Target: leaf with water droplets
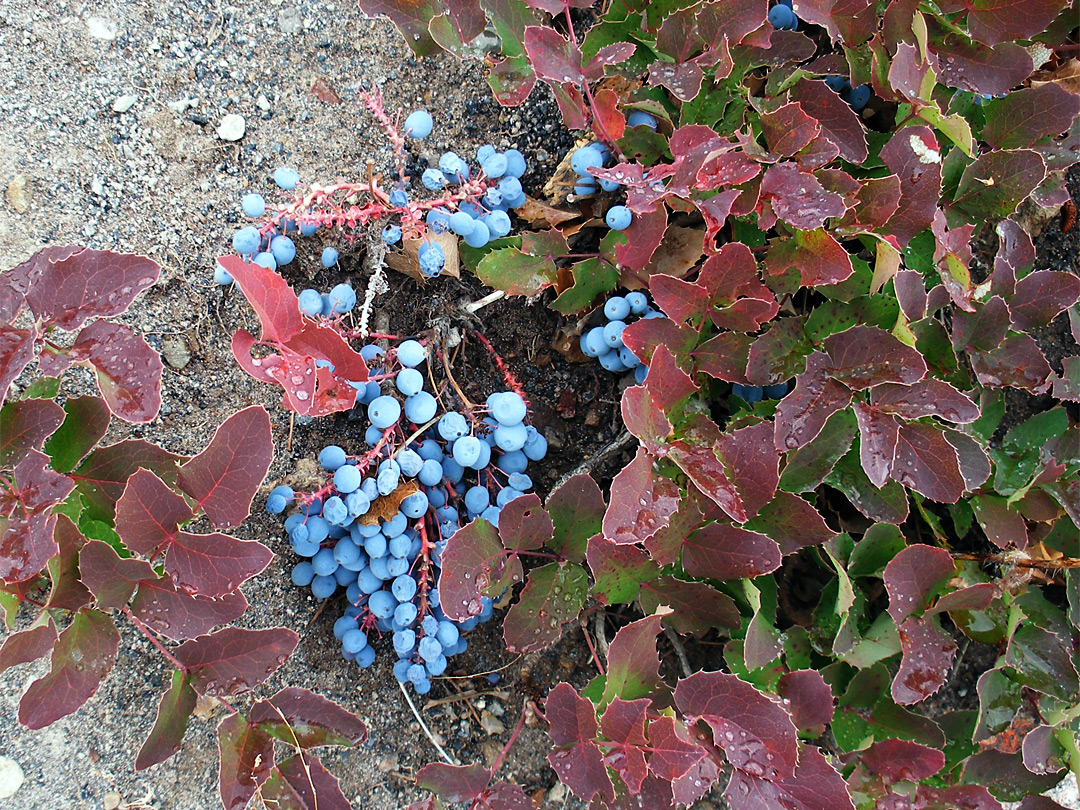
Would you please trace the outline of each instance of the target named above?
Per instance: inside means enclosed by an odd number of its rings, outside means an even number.
[[[508,555],[499,539],[498,530],[486,520],[476,519],[449,537],[443,554],[440,580],[441,608],[454,621],[462,621],[478,615],[482,611],[481,595],[496,597],[506,588],[522,580],[522,567],[517,555]]]
[[[650,696],[662,683],[659,674],[659,659],[655,640],[661,631],[661,622],[671,611],[661,608],[651,615],[626,625],[618,631],[611,643],[608,655],[608,669],[603,696],[599,705],[603,708],[619,697],[627,701]]]
[[[587,554],[588,566],[594,581],[590,595],[603,605],[630,604],[636,599],[641,583],[659,575],[659,567],[646,552],[636,545],[618,545],[598,534],[589,539]]]
[[[269,776],[274,762],[274,746],[272,738],[262,730],[249,724],[241,714],[237,713],[225,717],[218,726],[219,768],[219,789],[223,807],[227,810],[244,810],[254,794],[265,782]]]
[[[1033,620],[1021,623],[1010,639],[1006,653],[1006,663],[1015,670],[1014,679],[1024,686],[1065,701],[1074,701],[1080,691],[1080,685],[1072,639],[1039,626]]]
[[[793,722],[800,731],[823,729],[831,722],[834,714],[834,698],[831,690],[818,670],[799,670],[783,673],[777,683],[777,692],[791,716]]]
[[[462,802],[471,802],[484,792],[493,774],[492,769],[483,767],[479,762],[463,766],[459,766],[437,762],[426,765],[417,772],[416,781],[419,787],[437,794],[442,800],[453,803]]]
[[[909,385],[885,384],[874,387],[871,391],[871,406],[876,411],[894,414],[906,420],[911,420],[929,416],[936,416],[956,424],[965,424],[977,420],[981,413],[978,405],[951,385],[941,380],[930,378]]]
[[[734,332],[724,332],[702,343],[693,353],[693,358],[699,371],[720,380],[745,384],[749,383],[746,372],[751,346],[755,340],[751,336]]]
[[[52,652],[50,672],[31,683],[20,700],[18,715],[19,721],[28,728],[40,729],[72,713],[90,699],[112,667],[120,639],[116,626],[108,615],[98,610],[83,609],[74,615],[72,622],[60,635]]]
[[[616,475],[611,487],[610,501],[603,520],[603,532],[605,537],[617,544],[631,544],[645,541],[665,525],[678,506],[680,498],[679,488],[673,481],[654,472],[653,458],[644,448],[639,447],[634,459]]]
[[[778,486],[785,491],[796,493],[813,491],[821,484],[852,445],[858,430],[856,419],[850,411],[843,410],[833,414],[825,423],[820,432],[813,440],[799,448],[785,453],[785,463],[781,473]]]
[[[626,700],[615,696],[600,718],[600,729],[604,737],[616,744],[604,756],[605,763],[621,777],[632,794],[638,794],[649,771],[642,748],[649,744],[645,736],[646,714],[651,702],[648,698]]]
[[[579,564],[568,562],[555,562],[531,570],[517,603],[512,606],[505,617],[503,629],[506,646],[511,652],[524,653],[542,649],[555,642],[561,634],[563,625],[577,618],[588,594],[588,575]]]
[[[998,348],[988,352],[969,352],[970,363],[979,382],[985,386],[994,387],[1008,386],[1023,389],[1035,394],[1045,393],[1052,385],[1052,370],[1038,345],[1029,334],[1010,334]]]
[[[849,795],[843,778],[827,761],[818,747],[809,745],[803,749],[798,766],[793,775],[774,780],[760,779],[742,770],[735,769],[724,794],[733,810],[774,810],[781,807],[787,810],[854,810],[854,805]]]
[[[324,697],[298,687],[287,687],[270,698],[256,702],[249,713],[249,721],[258,726],[272,736],[291,745],[306,748],[328,745],[352,746],[367,739],[367,727],[357,716]]]
[[[852,394],[848,387],[826,375],[831,363],[825,355],[816,352],[807,359],[807,370],[796,377],[796,387],[777,405],[774,433],[774,444],[777,449],[785,451],[801,448],[813,440],[822,430],[833,414],[846,408],[851,400]]]
[[[904,487],[895,481],[889,481],[879,489],[872,484],[862,468],[859,458],[858,448],[851,448],[836,464],[825,480],[829,484],[842,492],[855,508],[871,520],[898,525],[902,524],[909,514],[908,494]]]
[[[923,379],[928,371],[921,353],[901,342],[891,334],[874,326],[860,325],[825,338],[824,345],[831,362],[826,372],[828,376],[841,382],[853,389],[860,390],[885,383],[898,383],[910,385]]]
[[[293,631],[283,628],[252,630],[235,627],[228,627],[210,634],[186,641],[174,650],[175,656],[192,676],[192,686],[201,694],[211,696],[233,696],[248,691],[266,679],[283,664],[299,642],[299,636]]]
[[[896,417],[886,413],[880,413],[860,399],[854,399],[853,410],[859,425],[860,437],[859,446],[861,463],[864,471],[871,482],[879,489],[888,480],[894,461],[899,434],[900,422]]]
[[[699,390],[693,379],[678,366],[677,360],[667,346],[658,345],[653,353],[649,366],[649,372],[645,384],[653,402],[666,415],[677,418],[685,401]],[[622,410],[625,416],[626,408]]]
[[[782,559],[780,548],[775,541],[761,534],[743,529],[730,523],[713,522],[696,531],[683,544],[682,566],[691,576],[720,580],[731,580],[746,577],[753,578],[773,571],[780,567]]]
[[[110,544],[98,540],[90,540],[83,547],[79,555],[79,564],[82,581],[94,596],[100,608],[105,609],[122,608],[129,601],[140,581],[158,578],[153,568],[147,561],[134,558],[121,559]]]
[[[251,502],[268,469],[273,457],[273,446],[268,413],[260,406],[251,406],[232,415],[217,429],[212,440],[204,450],[181,467],[178,484],[204,510],[215,528],[238,525],[249,515]]]
[[[1062,311],[1076,303],[1080,295],[1080,279],[1071,273],[1045,270],[1038,270],[1027,275],[1015,284],[1015,291],[1008,299],[1008,308],[1011,315],[1013,328],[1018,331],[1028,331],[1036,327],[1046,326]]]
[[[898,626],[903,655],[900,667],[892,683],[891,695],[898,704],[907,705],[920,702],[936,692],[946,681],[958,646],[933,617],[909,618]]]
[[[977,521],[989,540],[1001,549],[1005,549],[1012,545],[1019,549],[1026,549],[1029,540],[1027,526],[1022,515],[1010,508],[1005,498],[990,494],[985,494],[972,498],[971,503]]]
[[[659,716],[649,723],[649,735],[652,752],[649,761],[649,769],[660,778],[673,781],[684,775],[696,764],[706,757],[705,749],[686,740],[687,730],[684,723],[667,716]]]
[[[743,366],[746,377],[753,385],[768,385],[784,383],[792,377],[803,372],[807,366],[806,358],[814,349],[805,332],[806,320],[801,317],[779,319],[773,322],[767,332],[756,339],[749,350],[747,363]]]
[[[826,189],[814,174],[801,171],[796,163],[788,161],[769,167],[761,181],[759,207],[768,202],[777,217],[800,231],[814,231],[822,228],[827,219],[844,216],[847,207],[842,196]],[[832,237],[821,231],[828,239]]]
[[[628,431],[641,442],[642,446],[650,453],[661,456],[666,452],[664,444],[672,432],[672,426],[645,386],[632,386],[624,390],[620,405],[624,423]]]
[[[671,608],[673,612],[663,617],[663,621],[678,632],[684,634],[701,633],[714,628],[736,628],[740,626],[740,614],[732,598],[705,583],[681,580],[674,577],[661,577],[641,584],[640,598],[642,609],[646,611],[655,611],[662,606]]]
[[[792,100],[798,102],[803,111],[821,124],[822,136],[831,141],[838,147],[843,158],[856,165],[863,163],[867,159],[868,151],[865,131],[859,118],[844,101],[821,80],[804,80],[799,82],[791,92]]]
[[[754,776],[775,781],[789,778],[794,774],[799,757],[796,728],[784,709],[749,684],[730,674],[719,672],[699,672],[679,682],[674,695],[677,706],[687,717],[699,717],[712,728],[714,742],[723,748],[733,767]]]
[[[724,466],[727,477],[734,485],[741,501],[743,518],[755,516],[762,507],[774,497],[779,479],[779,455],[772,442],[774,427],[767,421],[758,424],[723,432],[715,446],[717,455]]]
[[[553,28],[542,26],[527,26],[524,31],[523,41],[530,60],[538,76],[558,84],[579,82],[582,77],[582,55],[576,43],[567,40]]]
[[[87,319],[110,317],[124,312],[136,296],[156,282],[160,273],[160,265],[146,257],[103,250],[82,249],[64,256],[51,257],[26,293],[26,301],[38,319],[67,331],[76,331]]]
[[[951,554],[945,549],[923,544],[915,544],[909,546],[895,556],[886,567],[883,578],[889,597],[888,612],[898,626],[911,615],[927,606],[932,598],[948,581],[955,574],[956,566]]]
[[[0,404],[5,400],[11,384],[22,372],[34,358],[34,333],[27,329],[17,329],[7,324],[0,323]]]
[[[982,133],[982,138],[993,147],[999,149],[1025,148],[1033,146],[1037,141],[1046,136],[1055,136],[1068,130],[1080,112],[1080,98],[1053,81],[1034,88],[1024,88],[1010,92],[1003,98],[991,100],[985,108],[987,121]],[[980,91],[988,93],[1006,92],[1021,82],[1016,82],[1001,91]]]
[[[86,361],[93,366],[99,391],[113,413],[123,420],[134,423],[148,423],[157,416],[161,403],[161,377],[163,365],[159,354],[151,348],[141,336],[137,335],[124,325],[98,320],[82,329],[68,353],[75,361]]]
[[[549,496],[546,507],[553,524],[553,537],[547,546],[554,552],[575,562],[581,562],[585,557],[587,540],[601,531],[603,518],[606,506],[602,492],[589,474],[581,473],[570,478]]]
[[[881,151],[881,157],[892,174],[898,176],[901,186],[901,195],[898,209],[884,229],[885,233],[893,235],[902,247],[906,247],[914,236],[930,226],[937,210],[941,189],[941,157],[937,140],[929,126],[905,127],[895,133]]]
[[[904,780],[917,781],[928,778],[939,772],[945,766],[945,756],[943,752],[908,740],[886,739],[872,744],[862,755],[861,760],[863,765],[871,771],[884,776],[888,783]]]
[[[139,771],[164,761],[176,753],[179,749],[187,729],[188,723],[197,703],[197,695],[191,686],[189,676],[179,671],[174,671],[169,689],[161,697],[155,722],[135,759],[134,768]]]
[[[560,683],[550,691],[545,701],[545,716],[549,724],[549,735],[559,748],[546,756],[560,780],[584,801],[590,801],[598,792],[603,800],[613,801],[614,793],[600,750],[593,742],[598,730],[594,705],[590,701],[579,696],[572,686],[566,683]]]
[[[901,426],[897,442],[895,460],[892,471],[892,477],[901,484],[933,500],[944,503],[956,503],[966,490],[965,480],[960,469],[957,451],[946,439],[943,431],[931,425],[923,423],[909,423]]]
[[[30,399],[6,403],[0,411],[0,467],[16,466],[30,449],[41,450],[45,439],[52,435],[64,420],[65,414],[63,409],[53,401],[45,399]]]
[[[776,493],[775,497],[761,509],[758,515],[746,524],[746,528],[772,539],[777,543],[783,556],[787,556],[805,547],[820,545],[837,535],[825,522],[820,512],[803,498],[790,493],[781,491]]]
[[[158,633],[174,641],[186,641],[210,632],[215,627],[232,622],[244,613],[249,604],[241,592],[235,591],[216,599],[200,595],[192,595],[178,588],[168,576],[157,579],[145,579],[140,581],[136,594],[130,605],[132,612],[142,621]]]

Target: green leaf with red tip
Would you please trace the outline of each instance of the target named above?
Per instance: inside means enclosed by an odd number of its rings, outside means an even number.
[[[547,545],[551,550],[572,561],[581,562],[585,557],[588,539],[601,531],[606,506],[602,492],[589,474],[581,473],[570,478],[549,496],[546,507],[553,524],[553,536]]]
[[[632,700],[648,697],[662,684],[659,674],[659,658],[656,645],[656,640],[661,631],[661,621],[668,612],[662,609],[654,614],[626,625],[617,632],[609,647],[608,666],[603,697],[600,702],[601,707],[608,706],[617,698]]]
[[[641,584],[659,575],[660,569],[647,553],[635,545],[617,545],[598,534],[589,539],[587,556],[588,566],[594,581],[589,594],[603,604],[631,604],[637,597]]]
[[[237,713],[228,716],[218,725],[219,769],[219,791],[224,810],[244,810],[255,793],[268,779],[274,762],[274,747],[272,738],[262,730],[250,725],[243,716]]]
[[[532,569],[518,600],[507,613],[503,627],[505,641],[509,650],[519,653],[533,652],[554,643],[559,637],[565,624],[577,618],[588,594],[588,576],[580,565],[570,562],[557,562]]]
[[[197,703],[197,694],[191,686],[189,676],[179,671],[174,671],[169,689],[161,697],[155,722],[135,759],[135,770],[139,771],[164,761],[179,751],[188,723]]]
[[[835,536],[835,532],[828,527],[821,515],[810,503],[796,495],[781,491],[776,493],[773,499],[760,509],[758,514],[746,524],[746,528],[770,538],[777,543],[783,556],[792,554],[804,547],[820,545]]]
[[[302,751],[276,764],[259,792],[266,802],[279,810],[351,810],[352,805],[342,792],[338,780],[325,767],[320,760],[308,751]]]

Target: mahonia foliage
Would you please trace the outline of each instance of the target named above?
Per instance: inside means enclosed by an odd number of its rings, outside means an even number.
[[[1073,338],[1080,342],[1080,279],[1072,272],[1033,269],[1036,250],[1019,211],[1067,203],[1063,172],[1080,159],[1080,97],[1074,91],[1076,6],[1063,0],[937,3],[799,2],[800,31],[773,29],[766,0],[606,3],[586,31],[574,28],[588,2],[467,0],[444,5],[360,1],[364,10],[393,18],[417,54],[444,49],[467,57],[469,42],[490,24],[503,42],[488,77],[498,101],[518,105],[539,80],[552,89],[567,126],[605,144],[613,158],[594,177],[618,182],[635,219],[624,233],[596,231],[609,198],[590,198],[551,229],[464,254],[481,279],[515,296],[554,290],[551,307],[584,320],[600,295],[617,287],[647,290],[667,318],[636,321],[623,334],[624,344],[650,366],[647,381],[624,391],[621,416],[640,447],[605,496],[587,476],[568,480],[543,506],[533,497],[496,529],[479,520],[450,539],[444,558],[444,610],[465,618],[488,596],[522,584],[503,623],[511,651],[539,650],[596,605],[633,605],[647,616],[618,631],[602,674],[585,691],[558,684],[541,707],[556,747],[549,759],[559,778],[592,807],[687,805],[706,792],[727,763],[733,770],[724,795],[734,808],[990,808],[1043,791],[1080,764],[1076,746],[1080,599],[1075,540],[1080,527],[1080,429],[1062,402],[1080,402],[1080,359],[1067,356],[1056,370],[1044,355],[1039,332],[1067,310]],[[673,689],[657,677],[655,640],[662,624],[681,634],[725,634],[724,672],[692,672]],[[998,649],[997,664],[978,679],[979,711],[929,716],[921,707],[951,676],[961,636]],[[724,404],[733,385],[775,385],[795,381],[780,403]],[[1003,425],[1006,389],[1032,394],[1033,416]],[[869,86],[872,100],[857,113],[826,81]],[[824,584],[807,605],[793,603],[790,581],[803,576]],[[472,793],[454,793],[483,807],[491,773],[477,771]],[[650,112],[659,127],[626,125],[631,111]],[[990,245],[991,266],[973,261],[975,243]],[[453,801],[442,781],[420,782]]]
[[[228,699],[250,691],[277,670],[295,649],[299,636],[286,628],[251,630],[231,626],[249,607],[238,587],[265,569],[274,555],[262,544],[219,532],[195,533],[184,527],[202,515],[216,531],[243,523],[274,455],[269,417],[258,405],[227,417],[202,453],[184,459],[142,439],[100,446],[114,415],[128,422],[149,422],[161,405],[161,359],[138,334],[106,318],[124,313],[136,295],[156,283],[161,267],[145,257],[71,247],[51,247],[0,276],[0,483],[0,602],[9,634],[0,647],[0,670],[50,656],[50,671],[30,684],[19,702],[18,721],[36,730],[74,712],[92,697],[115,663],[121,637],[116,625],[122,614],[156,645],[175,667],[152,729],[133,762],[137,771],[164,761],[178,751],[199,695]],[[290,688],[253,704],[246,718],[233,709],[219,727],[222,801],[227,808],[245,807],[255,791],[295,807],[349,807],[337,784],[309,749],[325,745],[352,745],[367,737],[360,719],[307,690]],[[75,363],[93,369],[101,396],[70,397],[58,402],[62,373]],[[276,763],[273,739],[284,740],[296,753]],[[54,339],[56,330],[78,333],[66,349]],[[29,381],[18,397],[8,397],[16,378]],[[20,605],[37,614],[29,623]]]

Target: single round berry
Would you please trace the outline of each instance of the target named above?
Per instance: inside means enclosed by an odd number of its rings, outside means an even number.
[[[266,210],[266,206],[264,198],[260,195],[256,193],[250,193],[243,196],[241,203],[242,209],[246,216],[253,218],[257,218],[263,216]]]
[[[410,339],[402,342],[397,349],[397,356],[398,360],[403,366],[410,367],[415,367],[423,363],[426,358],[426,350],[422,344],[415,340]]]
[[[321,263],[324,268],[330,268],[336,265],[339,259],[339,253],[334,247],[326,247],[322,252],[320,259]]]
[[[259,250],[261,239],[259,231],[255,226],[247,226],[237,231],[234,235],[232,242],[233,248],[236,252],[242,255],[249,255],[253,254]]]
[[[368,415],[370,423],[379,429],[385,430],[398,422],[401,415],[401,404],[392,397],[384,395],[377,398],[368,405]]]
[[[631,312],[631,307],[629,301],[625,298],[621,296],[612,296],[606,303],[604,307],[604,314],[610,320],[625,320]]]
[[[632,212],[625,206],[617,205],[609,208],[605,216],[605,221],[612,230],[622,231],[629,227],[632,221]]]
[[[275,184],[280,188],[284,190],[293,190],[300,181],[299,174],[293,169],[286,167],[281,167],[275,170],[273,177]]]
[[[404,125],[404,131],[406,136],[419,139],[426,138],[431,132],[433,128],[433,120],[431,115],[425,110],[417,110],[410,114],[406,119]]]

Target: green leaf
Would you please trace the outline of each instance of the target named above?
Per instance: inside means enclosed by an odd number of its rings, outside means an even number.
[[[554,526],[553,537],[547,546],[554,552],[575,562],[582,562],[585,558],[588,539],[601,531],[606,505],[602,492],[589,474],[583,473],[571,477],[550,495],[546,507]]]
[[[463,240],[459,242],[459,255],[465,267],[475,274],[479,263],[484,257],[497,250],[508,248],[521,248],[521,236],[507,236],[490,241],[480,248],[475,248],[466,244]]]
[[[591,306],[596,297],[613,289],[618,285],[619,271],[605,260],[595,257],[573,264],[570,269],[574,278],[574,284],[562,292],[550,306],[558,312],[567,315],[581,311]]]
[[[485,283],[510,295],[531,296],[554,284],[557,272],[554,262],[546,256],[532,256],[513,248],[503,248],[487,254],[477,265],[476,274]]]
[[[4,623],[8,630],[14,630],[15,626],[15,621],[21,600],[18,594],[13,593],[0,589],[0,610],[3,614]]]
[[[62,378],[58,377],[40,377],[32,382],[21,394],[20,399],[55,399],[59,392]]]
[[[870,527],[855,546],[849,559],[847,570],[848,575],[854,578],[874,576],[879,578],[890,560],[907,546],[906,540],[897,526],[885,523],[877,523]]]
[[[529,572],[528,578],[519,600],[508,612],[504,621],[504,637],[509,651],[522,653],[536,651],[550,645],[560,637],[563,625],[578,617],[588,593],[588,576],[582,566],[569,562],[556,562],[536,568]]]
[[[974,733],[974,740],[979,741],[996,734],[1008,727],[1016,715],[1022,700],[1022,692],[1021,685],[1007,675],[1004,669],[999,667],[983,673],[978,679],[977,692],[979,699],[979,710],[977,727]]]
[[[831,415],[818,436],[801,448],[787,453],[785,466],[780,476],[779,487],[784,491],[797,493],[814,491],[830,473],[835,465],[845,454],[858,433],[856,417],[849,408]]]
[[[173,671],[170,688],[162,695],[154,725],[146,739],[135,760],[135,770],[141,770],[166,760],[178,751],[187,729],[188,723],[197,701],[197,695],[191,684],[190,677],[179,671]]]
[[[941,132],[967,155],[974,158],[974,141],[970,126],[962,116],[955,114],[947,115],[942,113],[937,107],[927,106],[920,109],[917,114],[923,120]]]
[[[106,433],[111,419],[110,412],[104,400],[90,395],[66,400],[63,407],[66,413],[65,420],[45,444],[45,452],[51,457],[53,470],[66,473],[74,469]]]
[[[816,343],[833,334],[839,333],[859,324],[873,325],[888,331],[894,325],[899,314],[899,305],[895,298],[878,295],[857,297],[847,302],[836,300],[826,301],[816,307],[807,320],[805,331],[810,340]]]
[[[616,697],[629,701],[650,695],[662,684],[659,674],[659,659],[655,640],[661,631],[661,620],[664,614],[664,610],[624,626],[616,634],[609,647],[608,668],[603,695],[597,708],[603,709]]]

